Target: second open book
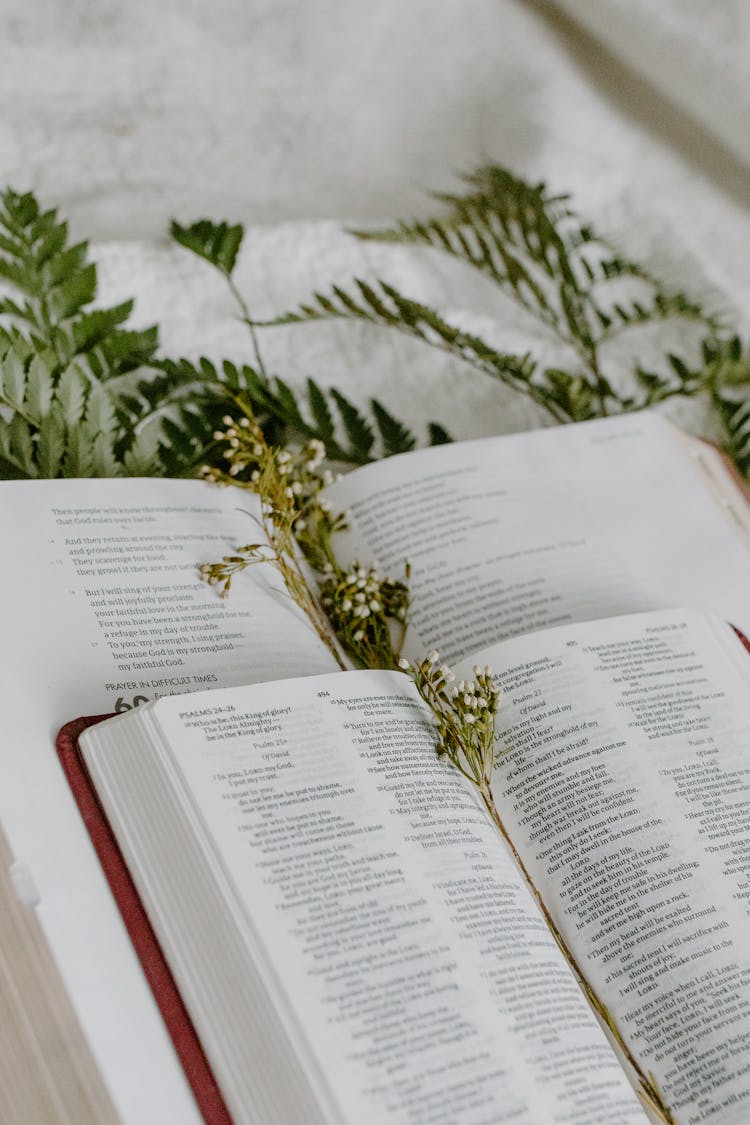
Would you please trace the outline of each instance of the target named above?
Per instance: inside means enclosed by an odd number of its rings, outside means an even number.
[[[87,730],[80,741],[88,769],[236,1125],[248,1123],[382,1123],[636,1125],[644,1112],[471,784],[437,758],[430,714],[405,675],[363,670],[168,698]],[[749,1110],[750,978],[748,838],[750,823],[750,658],[733,631],[713,616],[673,610],[558,628],[502,643],[474,657],[492,663],[503,696],[493,796],[507,829],[576,960],[646,1073],[653,1074],[676,1123],[746,1123]],[[471,678],[471,662],[457,665],[457,676]]]
[[[124,709],[168,693],[331,672],[333,660],[263,567],[237,582],[227,603],[197,581],[196,566],[258,536],[241,507],[253,511],[253,497],[211,488],[200,482],[145,481],[6,482],[0,489],[3,526],[14,528],[14,550],[4,561],[0,610],[8,642],[6,680],[14,686],[3,702],[8,751],[0,760],[0,812],[15,850],[29,865],[41,893],[41,916],[68,988],[124,1122],[195,1121],[189,1096],[62,778],[52,758],[48,733],[73,715]],[[406,651],[419,658],[433,646],[452,662],[510,636],[516,656],[501,657],[513,666],[524,645],[536,643],[524,634],[561,623],[575,631],[577,622],[669,606],[697,605],[750,632],[747,518],[738,492],[715,455],[688,441],[659,418],[633,417],[417,452],[350,475],[329,493],[333,506],[352,512],[352,531],[340,548],[367,563],[377,557],[383,570],[398,575],[407,555],[413,570],[414,611]],[[603,816],[621,815],[627,828],[630,797],[641,802],[643,774],[640,763],[626,779],[611,784],[607,770],[632,758],[611,748],[597,757],[598,768],[577,760],[586,748],[584,730],[564,707],[592,706],[590,691],[570,681],[556,702],[536,708],[542,697],[521,698],[534,690],[546,692],[553,680],[533,686],[507,681],[503,715],[507,722],[518,707],[517,723],[538,719],[559,706],[561,711],[544,719],[536,750],[542,779],[535,774],[531,725],[508,732],[509,753],[499,768],[498,783],[515,786],[503,808],[518,805],[519,847],[524,833],[541,833],[525,845],[530,866],[554,862],[545,854],[551,845],[545,833],[558,834],[580,815],[586,839],[598,843],[593,827]],[[493,919],[500,897],[482,891],[482,878],[511,886],[505,919],[513,919],[522,884],[512,883],[493,829],[447,767],[436,759],[404,677],[376,679],[359,688],[360,674],[340,674],[329,698],[343,700],[348,692],[365,697],[376,684],[376,695],[392,698],[408,692],[393,714],[377,717],[393,724],[410,715],[409,740],[420,730],[426,784],[415,788],[411,750],[402,764],[392,766],[398,775],[377,784],[402,786],[415,802],[413,815],[398,811],[400,789],[378,799],[395,811],[383,828],[388,837],[405,829],[410,817],[422,827],[435,817],[434,847],[404,842],[426,864],[445,860],[446,880],[469,888],[466,864],[477,869],[477,902],[457,900],[440,908],[439,919],[481,937],[490,965],[493,954]],[[566,1097],[597,1105],[596,1083],[607,1072],[616,1096],[630,1098],[626,1086],[618,1095],[613,1056],[579,1002],[570,1008],[570,1021],[556,1008],[556,1025],[540,1036],[535,1022],[526,1039],[529,1050],[549,1055],[549,1083],[543,1072],[508,1055],[504,1074],[514,1072],[524,1080],[513,1086],[515,1099],[535,1090],[530,1122],[547,1089],[564,1121]],[[398,1063],[383,1045],[384,1066],[399,1098],[407,1098],[413,1071],[405,1069],[407,1055],[418,1068],[423,1047],[454,1044],[456,1062],[466,1061],[466,1081],[453,1069],[450,1090],[408,1101],[393,1121],[440,1121],[440,1105],[467,1098],[463,1122],[504,1120],[492,1108],[483,1117],[483,1091],[495,1070],[478,1079],[469,1031],[465,1053],[459,1019],[430,1025],[429,1043],[409,1034],[411,1015],[402,1026],[404,1055]],[[547,984],[547,934],[531,906],[518,907],[519,936],[530,922],[540,944],[532,944],[528,974],[512,958],[516,946],[527,940],[510,935],[507,956],[499,956],[498,986],[502,977],[504,1023],[534,1021],[558,985]],[[268,801],[279,800],[275,786],[328,785],[326,771],[357,768],[369,786],[381,766],[364,755],[371,752],[360,742],[360,754],[346,750],[346,731],[331,743],[332,762],[319,749],[306,780],[291,785],[292,771],[306,768],[302,750],[299,761],[262,760],[278,748],[257,745],[261,763],[242,768],[269,769]],[[345,705],[307,699],[314,681],[292,681],[250,692],[238,708],[254,714],[270,707],[320,706],[330,724]],[[346,1113],[344,1097],[381,1097],[377,1083],[369,1093],[334,1093],[329,1073],[319,1073],[303,1051],[288,1089],[327,1107],[319,1112]],[[448,970],[438,978],[424,978],[424,996],[405,974],[404,998],[414,992],[415,1011],[439,1013],[459,976]],[[566,739],[574,772],[585,776],[585,801],[575,789],[554,791],[550,738]],[[381,995],[362,978],[361,993],[349,997],[371,1029],[392,1027],[378,1006],[398,988]],[[656,1071],[676,1098],[713,1097],[707,1069],[698,1092],[688,1089],[681,1070],[670,1077],[663,1059]],[[379,893],[389,894],[389,861],[371,879],[362,865],[362,889],[371,888],[373,933],[378,933]],[[562,1062],[562,1045],[594,1030],[592,1066]],[[741,791],[723,776],[706,781],[716,799],[743,808]],[[486,1012],[498,1008],[488,981],[475,975],[471,991]],[[531,791],[543,794],[550,829],[534,828]],[[223,752],[239,737],[209,739],[209,731],[191,727],[191,737]],[[422,948],[437,891],[429,891],[425,926],[413,924],[414,947]],[[310,1020],[305,990],[299,991],[301,1008],[283,1034],[295,1039],[297,1023]],[[567,852],[571,877],[580,869],[588,885],[594,876],[575,850]],[[155,712],[144,712],[147,726],[162,707],[189,712],[193,700],[160,701]],[[354,839],[366,844],[367,834],[345,828],[352,815],[341,813],[347,855]],[[697,780],[671,784],[677,809],[685,786],[696,803]],[[625,877],[624,859],[616,876],[605,864],[596,877],[605,886]],[[283,877],[306,888],[309,881],[302,861]],[[297,812],[314,846],[315,808]],[[615,970],[610,948],[594,958],[605,977]],[[640,945],[630,950],[639,982],[645,980]],[[259,840],[280,818],[275,812],[257,828]],[[574,893],[574,884],[552,871],[561,892]],[[480,843],[462,844],[461,819]],[[519,754],[529,756],[515,781],[506,773],[517,766]],[[656,823],[646,830],[651,848],[661,839]],[[655,885],[635,882],[630,893],[637,898]],[[229,787],[221,805],[239,816]],[[697,1107],[682,1110],[682,1120],[701,1120]],[[342,935],[350,927],[355,941],[356,919],[341,918]],[[279,909],[279,950],[286,919],[293,915]],[[403,869],[395,842],[383,849]],[[581,932],[587,943],[594,933],[592,915]],[[457,823],[441,823],[455,801]],[[661,871],[658,855],[638,860]],[[722,1066],[730,1067],[732,1045],[723,1050]],[[445,1063],[430,1063],[429,1074],[437,1078]],[[598,939],[600,947],[613,940],[608,929]],[[343,1083],[357,1085],[342,1063]],[[658,1018],[666,1021],[671,1001],[665,1001]],[[554,678],[555,668],[528,668]],[[381,1047],[366,1047],[367,1058],[378,1056]],[[360,723],[369,718],[358,710],[350,721]],[[315,929],[303,939],[315,949]],[[700,625],[713,638],[719,626]],[[621,932],[640,932],[636,921]],[[341,795],[343,811],[353,795]],[[272,732],[267,741],[290,736]],[[491,855],[492,873],[482,870]],[[650,669],[660,683],[658,663]],[[505,665],[491,659],[499,674]],[[666,697],[666,713],[676,705]],[[223,998],[226,981],[215,990]],[[325,894],[320,918],[325,923]],[[391,737],[387,749],[398,750]],[[630,813],[631,825],[641,814]]]

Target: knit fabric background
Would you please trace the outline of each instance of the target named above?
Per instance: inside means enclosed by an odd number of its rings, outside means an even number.
[[[576,206],[616,243],[670,281],[708,298],[744,328],[750,305],[750,233],[746,66],[750,21],[741,0],[618,4],[611,0],[560,0],[555,5],[508,0],[416,0],[375,4],[359,0],[220,0],[215,4],[179,3],[33,0],[3,18],[0,159],[3,182],[36,191],[70,218],[75,235],[93,238],[105,302],[134,294],[140,323],[160,323],[165,354],[250,359],[249,345],[226,291],[211,269],[166,241],[169,218],[243,221],[248,231],[237,277],[255,315],[278,314],[332,281],[379,275],[458,318],[509,351],[533,349],[554,361],[548,338],[482,281],[433,252],[362,244],[346,232],[347,225],[426,213],[429,190],[456,186],[458,172],[490,159],[572,194]],[[419,429],[427,418],[437,418],[457,436],[499,433],[546,421],[528,402],[433,350],[377,329],[338,324],[264,331],[261,344],[272,368],[294,382],[311,373],[324,385],[337,384],[358,400],[375,394]],[[703,429],[706,420],[694,403],[670,407],[688,428]]]
[[[252,360],[250,345],[225,285],[209,266],[168,241],[169,218],[240,221],[247,231],[235,277],[256,318],[277,315],[333,283],[380,276],[508,351],[532,352],[553,365],[562,360],[556,343],[481,277],[436,252],[357,241],[348,228],[429,213],[429,191],[456,188],[460,172],[491,161],[572,195],[574,206],[615,244],[672,284],[704,299],[747,337],[750,326],[750,75],[750,18],[745,0],[447,0],[158,0],[29,0],[0,11],[0,183],[34,192],[69,218],[74,238],[91,238],[103,304],[135,296],[137,323],[159,323],[164,355]],[[455,437],[483,436],[548,423],[526,399],[436,350],[373,326],[336,323],[261,330],[267,366],[298,385],[308,374],[362,402],[374,395],[423,435],[427,420],[441,421]],[[77,933],[90,920],[66,915],[67,886],[45,887],[38,913],[50,932],[68,936],[64,960],[82,982],[75,997],[124,1119],[144,1125],[197,1125],[197,1114],[168,1044],[120,1026],[121,1013],[104,1010]],[[669,409],[687,429],[711,432],[708,420],[697,402],[672,400]],[[29,792],[29,823],[43,818],[37,792]]]

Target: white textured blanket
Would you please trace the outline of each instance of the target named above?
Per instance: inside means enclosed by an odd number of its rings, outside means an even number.
[[[508,349],[540,345],[488,289],[433,255],[364,245],[342,232],[344,224],[426,212],[426,190],[454,185],[456,172],[490,159],[572,193],[578,208],[630,252],[690,290],[709,293],[744,328],[750,301],[747,137],[741,128],[750,88],[741,60],[747,56],[748,22],[742,0],[642,3],[623,8],[612,0],[563,0],[552,6],[511,0],[416,0],[373,4],[366,0],[219,1],[216,5],[116,3],[62,5],[58,0],[34,0],[2,20],[0,179],[20,188],[31,186],[70,216],[76,234],[94,236],[106,299],[135,294],[140,322],[160,322],[165,353],[249,358],[248,342],[233,320],[232,305],[209,269],[164,241],[169,216],[241,220],[249,230],[238,279],[256,314],[278,313],[330,281],[376,273],[460,316]],[[458,436],[499,432],[542,421],[531,407],[489,381],[391,333],[338,326],[267,331],[262,343],[273,367],[293,381],[312,373],[324,384],[338,384],[363,400],[374,393],[415,424],[436,417]],[[588,32],[606,41],[603,51]]]
[[[552,352],[549,340],[482,281],[433,252],[361,243],[344,228],[428,211],[427,190],[455,187],[458,171],[493,161],[572,193],[577,208],[623,249],[681,288],[709,297],[745,335],[750,327],[750,140],[745,125],[750,88],[745,65],[750,30],[745,0],[561,0],[546,4],[509,0],[163,0],[27,0],[0,10],[0,183],[34,191],[69,217],[76,237],[92,237],[106,304],[133,295],[140,324],[159,323],[164,354],[251,359],[251,351],[226,289],[212,269],[166,240],[169,217],[241,220],[248,231],[236,278],[257,317],[280,313],[327,285],[357,276],[382,276],[410,295],[430,302],[508,350]],[[427,419],[439,420],[457,437],[505,432],[544,421],[525,400],[438,352],[387,332],[340,323],[263,331],[262,346],[271,368],[293,382],[311,374],[363,401],[375,395],[422,433]],[[79,986],[76,1001],[127,1119],[145,1125],[195,1120],[160,1026],[150,1023],[146,1036],[103,1008],[96,981],[106,976],[106,958],[88,961],[69,910],[66,881],[49,879],[42,889],[42,919],[66,917],[56,951]],[[28,782],[21,770],[15,818],[50,849],[45,816],[62,783],[50,752],[48,772]],[[699,431],[706,424],[694,404],[683,404],[680,421]],[[184,1113],[163,1112],[162,1104],[184,1106]]]

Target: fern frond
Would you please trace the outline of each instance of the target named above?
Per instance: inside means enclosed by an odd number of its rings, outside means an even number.
[[[69,243],[67,223],[52,209],[43,211],[33,193],[0,192],[0,275],[7,291],[0,299],[0,476],[117,475],[127,471],[121,456],[136,440],[135,426],[138,421],[116,390],[115,380],[150,363],[159,344],[156,327],[132,330],[128,325],[133,309],[132,299],[108,308],[92,308],[97,289],[97,267],[89,260],[87,242]]]
[[[0,299],[0,314],[12,324],[24,325],[32,338],[54,351],[61,368],[78,356],[98,379],[106,379],[132,370],[152,359],[157,343],[156,328],[131,333],[121,329],[132,313],[133,301],[127,301],[107,309],[89,309],[96,296],[97,284],[96,266],[88,260],[88,243],[69,244],[67,222],[58,218],[57,210],[42,211],[33,193],[20,194],[8,188],[0,194],[0,276],[10,288],[19,291],[24,300],[10,294]]]
[[[0,473],[25,478],[64,476],[117,476],[126,471],[120,456],[120,449],[128,447],[133,437],[127,425],[123,425],[118,399],[107,386],[99,382],[76,360],[60,369],[56,354],[41,344],[34,344],[20,334],[0,332]]]
[[[349,292],[339,286],[333,286],[329,294],[315,293],[311,301],[269,323],[276,325],[293,325],[334,318],[356,320],[394,329],[449,353],[516,390],[525,392],[560,421],[571,420],[563,404],[556,401],[548,383],[539,373],[537,365],[530,356],[500,352],[478,336],[453,325],[432,308],[405,296],[385,281],[368,282],[354,278],[355,293]]]
[[[563,205],[564,197],[549,195],[544,184],[533,185],[497,166],[490,166],[464,177],[470,190],[466,194],[436,193],[432,196],[445,206],[446,214],[425,222],[402,223],[386,231],[354,231],[358,237],[401,243],[422,243],[449,254],[482,273],[508,296],[556,330],[564,330],[564,315],[559,289],[564,288],[575,292],[586,278],[576,268],[571,246],[581,244],[584,236],[579,228],[575,240],[561,228],[563,223],[570,225],[571,212]],[[572,308],[573,301],[569,295],[567,304]]]
[[[618,334],[646,323],[688,319],[699,323],[714,335],[721,331],[720,319],[684,293],[667,289],[643,267],[617,253],[592,227],[577,216],[566,195],[551,194],[544,183],[529,183],[500,166],[490,165],[465,176],[466,192],[435,194],[445,211],[437,217],[378,230],[353,231],[360,238],[400,244],[423,244],[461,261],[486,277],[504,297],[513,300],[579,354],[580,371],[570,371],[570,380],[582,375],[593,388],[596,398],[590,409],[601,415],[624,407],[630,396],[615,396],[604,373],[602,349]],[[560,418],[580,418],[583,404],[579,399],[575,412],[569,396],[570,382],[548,377],[545,381],[561,392],[558,402]],[[335,289],[331,297],[316,296],[317,315],[342,315]],[[623,282],[637,293],[622,295]],[[531,382],[525,391],[535,398]],[[446,340],[447,347],[454,351],[454,343]]]

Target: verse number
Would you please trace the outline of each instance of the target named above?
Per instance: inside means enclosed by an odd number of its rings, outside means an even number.
[[[149,702],[149,698],[143,695],[137,695],[133,697],[132,702],[128,702],[122,697],[118,697],[115,706],[115,713],[121,713],[136,708],[142,704]]]

